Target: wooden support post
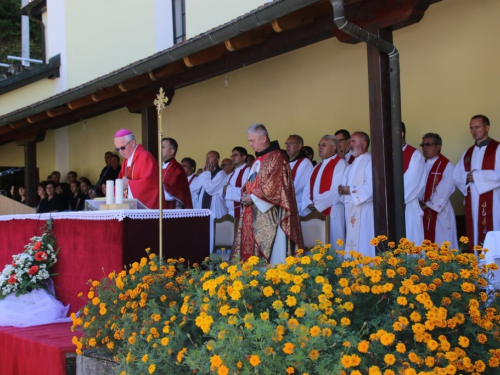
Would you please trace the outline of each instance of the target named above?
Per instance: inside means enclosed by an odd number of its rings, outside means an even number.
[[[30,207],[37,207],[37,191],[38,177],[37,168],[36,145],[36,141],[32,141],[24,143],[24,158],[25,160],[24,177],[25,192],[27,203]]]
[[[151,105],[153,103],[144,103],[141,108],[141,115],[142,137],[142,144],[144,148],[153,154],[158,161],[158,156],[158,119],[156,109],[155,107]]]
[[[373,181],[373,196],[375,224],[375,235],[387,235],[390,241],[396,241],[396,229],[394,205],[393,170],[392,163],[390,85],[389,66],[388,56],[374,47],[367,45],[369,93],[370,124],[372,159]],[[392,43],[392,30],[384,29],[373,32],[379,37]]]

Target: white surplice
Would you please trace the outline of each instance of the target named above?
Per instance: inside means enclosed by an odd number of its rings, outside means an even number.
[[[450,201],[450,197],[455,190],[455,182],[453,177],[454,169],[453,163],[449,162],[444,170],[442,178],[426,205],[434,211],[438,213],[436,220],[435,237],[435,242],[441,244],[445,241],[450,241],[452,249],[458,249],[455,213]],[[435,178],[429,175],[432,168],[438,158],[439,155],[432,159],[428,159],[425,163],[426,186],[429,178]],[[423,202],[425,191],[425,186],[424,191],[419,199]]]
[[[469,239],[474,245],[478,245],[477,227],[478,229],[478,205],[480,195],[493,190],[493,206],[492,210],[493,216],[493,231],[500,231],[500,146],[497,148],[495,158],[495,170],[481,170],[486,147],[479,147],[475,146],[472,154],[471,163],[471,170],[475,170],[473,174],[474,183],[467,183],[467,173],[464,166],[464,160],[465,152],[455,168],[454,179],[457,187],[465,197],[467,194],[467,189],[470,185],[471,191],[472,211],[474,230],[474,239]]]
[[[200,192],[196,208],[202,208],[203,196],[205,192],[212,196],[210,209],[212,213],[213,218],[220,218],[228,213],[224,200],[221,195],[222,188],[226,184],[227,178],[227,174],[221,169],[212,180],[211,176],[211,172],[207,171],[200,174],[193,182],[197,181],[201,186]]]
[[[235,204],[239,206],[241,205],[241,190],[245,185],[248,178],[248,174],[251,168],[247,167],[243,172],[241,183],[241,187],[235,187],[240,171],[246,167],[246,164],[242,164],[242,165],[235,169],[234,172],[229,175],[226,183],[230,183],[229,184],[226,189],[226,192],[224,196],[226,206],[229,214],[234,217],[234,210]]]
[[[189,185],[192,200],[193,206],[193,208],[197,208],[197,204],[199,195],[201,188],[201,183],[199,183],[198,176],[194,175],[194,173],[187,177]]]
[[[375,256],[375,248],[369,244],[374,235],[373,187],[372,176],[372,162],[370,153],[365,153],[356,157],[351,165],[347,166],[342,182],[342,186],[349,186],[351,194],[342,196],[345,207],[346,240],[345,247],[346,251],[354,250],[360,252],[366,256]]]
[[[340,198],[338,187],[341,184],[345,169],[347,164],[344,159],[340,159],[334,169],[333,177],[331,182],[330,189],[320,194],[319,192],[322,175],[327,164],[334,158],[339,158],[338,154],[323,160],[314,168],[320,168],[316,178],[313,190],[314,202],[311,201],[310,186],[310,181],[305,185],[302,197],[303,216],[308,215],[311,211],[307,206],[313,203],[317,211],[322,212],[331,206],[330,217],[330,239],[332,243],[332,247],[336,249],[341,249],[344,247],[339,247],[336,242],[338,238],[345,242],[344,205]]]
[[[304,190],[306,185],[308,185],[313,168],[312,162],[309,159],[305,158],[304,159],[297,168],[297,171],[294,180],[294,185],[297,204],[299,215],[303,215],[302,198]],[[295,160],[289,164],[292,171],[298,160]]]
[[[424,175],[425,165],[425,160],[419,151],[417,149],[412,155],[409,166],[404,176],[405,209],[406,231],[406,238],[410,241],[414,242],[416,246],[420,246],[424,240],[423,221],[423,211],[420,207],[419,198],[423,193],[425,188],[425,179]],[[402,150],[404,151],[407,146],[406,143]]]

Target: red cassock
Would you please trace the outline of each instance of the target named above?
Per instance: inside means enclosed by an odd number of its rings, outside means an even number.
[[[163,185],[166,191],[178,201],[187,209],[192,209],[193,207],[190,189],[186,173],[181,164],[177,162],[175,158],[174,158],[169,161],[168,166],[163,171]],[[166,201],[166,209],[176,209],[176,201]]]
[[[158,199],[159,191],[159,167],[157,161],[154,156],[141,145],[138,145],[134,153],[131,166],[127,166],[128,162],[128,158],[124,160],[119,176],[119,178],[127,177],[129,180],[129,186],[134,198],[137,199],[150,209],[159,209]]]

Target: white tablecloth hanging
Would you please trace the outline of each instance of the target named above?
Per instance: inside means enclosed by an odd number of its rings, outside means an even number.
[[[494,278],[491,282],[496,284],[500,283],[500,231],[491,231],[487,233],[483,246],[484,249],[488,249],[488,251],[485,255],[485,259],[484,260],[485,264],[495,263],[499,268],[499,270],[493,272]]]
[[[113,210],[91,211],[81,211],[75,212],[71,211],[35,214],[0,215],[0,221],[19,220],[24,220],[28,219],[35,220],[47,220],[51,218],[55,220],[60,219],[85,220],[116,220],[121,221],[125,218],[138,219],[159,219],[159,210],[139,209],[134,210]],[[191,217],[205,217],[210,216],[211,212],[207,209],[187,209],[183,210],[163,210],[163,219]]]

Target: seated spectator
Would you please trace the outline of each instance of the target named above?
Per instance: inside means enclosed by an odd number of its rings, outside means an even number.
[[[10,198],[15,200],[19,202],[21,200],[21,196],[19,194],[19,187],[14,185],[12,185],[10,189]]]
[[[43,181],[39,183],[37,189],[37,193],[39,200],[36,210],[36,212],[39,212],[40,202],[46,197],[46,193],[45,190],[47,182],[45,181]]]
[[[93,199],[91,196],[90,191],[92,187],[89,179],[85,177],[81,177],[80,180],[80,190],[85,200],[88,199]]]
[[[57,195],[55,191],[56,187],[55,182],[51,181],[47,181],[47,184],[45,190],[46,196],[40,203],[38,213],[56,212],[60,211],[64,211],[65,209],[64,203],[60,195]]]
[[[70,187],[72,195],[71,196],[69,200],[69,209],[72,211],[81,211],[84,209],[85,201],[84,195],[81,193],[80,188],[80,182],[75,180],[70,183]]]
[[[112,154],[109,158],[109,165],[105,167],[99,181],[101,181],[100,186],[96,186],[96,197],[102,197],[106,196],[102,193],[104,186],[105,191],[106,181],[111,180],[115,181],[119,176],[121,170],[120,159],[119,155]]]
[[[73,171],[69,171],[71,172],[68,172],[67,177],[68,184],[70,184],[70,186],[72,182],[77,180],[77,172]]]
[[[18,189],[18,194],[19,192],[20,199],[19,201],[24,204],[27,204],[27,202],[25,194],[25,188],[22,186],[21,185]]]

